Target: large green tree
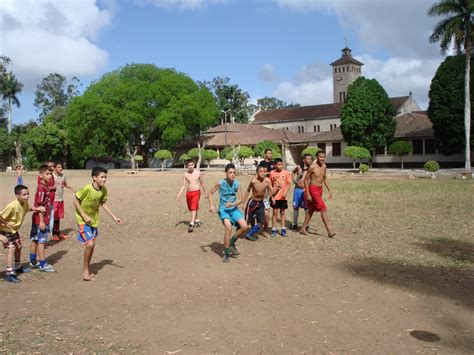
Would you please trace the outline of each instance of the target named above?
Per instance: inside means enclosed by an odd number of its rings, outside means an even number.
[[[0,94],[2,98],[2,101],[6,103],[7,111],[8,112],[7,129],[8,133],[11,133],[12,125],[12,111],[13,105],[20,107],[20,102],[18,96],[22,90],[23,84],[19,82],[13,72],[6,69],[11,62],[10,58],[1,55],[0,60]]]
[[[73,99],[68,109],[65,119],[68,138],[70,142],[72,156],[80,165],[90,156],[124,156],[127,149],[132,150],[138,145],[147,165],[147,158],[150,153],[159,149],[173,148],[185,138],[194,138],[214,123],[219,115],[213,96],[205,86],[196,84],[191,78],[173,69],[163,69],[151,64],[131,64],[107,74],[87,88],[83,95]]]
[[[236,84],[231,84],[228,77],[219,76],[209,81],[202,82],[212,93],[218,107],[221,112],[220,115],[221,121],[227,120],[227,122],[234,123],[234,122],[241,123],[247,123],[251,113],[251,108],[248,103],[250,97],[248,93],[243,90]]]
[[[464,99],[465,88],[464,87],[464,78],[465,58],[461,55],[456,56],[448,56],[438,68],[435,75],[432,80],[429,93],[429,98],[428,115],[433,124],[435,139],[438,151],[444,154],[448,155],[462,152],[465,148],[465,144]],[[473,128],[471,126],[471,144],[474,144]],[[471,68],[471,76],[474,70]],[[473,94],[471,90],[471,100]]]
[[[349,86],[347,99],[341,110],[341,131],[348,145],[365,147],[370,151],[372,156],[376,149],[384,147],[393,141],[396,125],[394,118],[395,111],[389,100],[389,97],[381,85],[374,79],[367,79],[364,77],[360,77]]]
[[[470,86],[470,69],[471,63],[472,45],[474,34],[474,0],[443,0],[434,4],[428,11],[429,16],[445,17],[435,26],[430,37],[430,43],[440,42],[441,53],[445,54],[453,46],[458,54],[465,53],[464,93],[464,123],[465,145],[465,168],[467,173],[471,173],[470,141],[471,127],[471,109]]]
[[[274,97],[262,97],[264,98],[257,99],[255,107],[256,109],[265,110],[271,110],[287,108],[292,107],[298,107],[301,105],[297,103],[291,103],[289,104],[284,101],[281,100]]]
[[[77,77],[73,77],[68,84],[66,77],[57,73],[52,73],[42,79],[41,83],[36,86],[34,105],[40,113],[40,117],[41,119],[50,113],[56,108],[61,107],[63,108],[67,106],[72,99],[79,94],[78,87],[81,83]]]

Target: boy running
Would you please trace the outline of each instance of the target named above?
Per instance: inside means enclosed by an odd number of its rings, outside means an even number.
[[[225,166],[226,178],[220,181],[210,190],[208,195],[209,199],[209,209],[211,213],[215,212],[212,199],[212,195],[219,190],[219,206],[218,215],[224,225],[225,230],[224,239],[224,251],[223,262],[228,263],[230,260],[230,256],[231,252],[235,256],[240,255],[235,245],[237,239],[244,235],[248,227],[243,215],[238,206],[243,202],[242,193],[239,181],[235,180],[236,169],[234,164],[230,163]],[[234,225],[239,227],[235,234],[231,239],[232,227]]]
[[[30,268],[39,268],[40,271],[45,272],[53,272],[55,271],[52,265],[47,264],[45,253],[45,245],[47,242],[50,231],[49,224],[51,210],[50,203],[50,189],[48,188],[49,182],[52,178],[52,173],[48,165],[44,164],[39,167],[38,185],[35,197],[34,206],[35,208],[44,207],[44,212],[42,213],[34,212],[32,219],[32,224],[30,236],[31,243],[30,246]]]
[[[57,241],[68,238],[66,237],[68,236],[60,234],[60,220],[64,218],[64,197],[63,199],[64,187],[69,189],[74,192],[72,187],[67,183],[67,179],[63,172],[63,167],[61,163],[55,163],[53,174],[55,185],[55,193],[52,213],[53,215],[53,221],[52,240]]]
[[[99,215],[99,208],[102,207],[112,218],[118,224],[122,224],[122,220],[114,215],[106,203],[108,196],[105,185],[107,178],[107,169],[100,167],[94,167],[92,170],[92,183],[85,186],[75,193],[74,205],[76,210],[75,216],[79,226],[79,231],[77,237],[80,243],[84,245],[83,271],[82,276],[84,281],[91,281],[93,274],[90,273],[90,264],[95,245],[95,240],[98,235]]]
[[[16,185],[23,185],[23,172],[24,170],[22,165],[17,165],[15,168],[17,175],[17,180]]]
[[[307,228],[314,212],[321,212],[321,217],[330,238],[334,237],[337,234],[332,230],[327,213],[327,208],[322,197],[323,191],[323,184],[325,185],[329,195],[329,199],[332,200],[331,192],[327,181],[325,159],[325,152],[319,150],[316,155],[316,163],[312,164],[308,170],[304,180],[305,184],[305,202],[308,209],[308,212],[305,217],[304,223],[300,232],[301,234],[308,235]]]
[[[251,229],[247,232],[246,236],[247,240],[256,241],[255,234],[259,233],[263,227],[265,222],[265,208],[264,199],[267,194],[273,197],[274,193],[270,180],[267,176],[266,169],[262,164],[257,167],[257,176],[252,179],[249,184],[243,201],[247,201],[245,212],[245,218],[248,224],[253,224]],[[251,198],[247,200],[248,196],[251,192]],[[255,219],[258,222],[254,224]]]
[[[204,183],[202,179],[202,173],[197,169],[195,169],[195,165],[193,160],[189,160],[186,165],[187,167],[187,172],[184,173],[183,184],[178,194],[177,201],[180,201],[181,195],[186,188],[186,198],[188,209],[191,213],[191,220],[188,227],[188,232],[192,232],[195,227],[199,227],[201,223],[198,217],[199,203],[200,198],[201,194],[201,186],[204,193],[206,193],[204,186]]]
[[[283,163],[282,159],[278,158],[275,161],[275,170],[270,173],[270,179],[272,183],[273,188],[279,190],[276,194],[272,199],[271,207],[273,208],[272,223],[272,231],[271,236],[275,237],[277,233],[276,223],[278,214],[280,214],[281,224],[281,230],[280,232],[281,236],[286,237],[286,226],[285,228],[286,219],[285,212],[288,207],[288,202],[286,196],[291,184],[291,174],[287,170],[283,170]]]
[[[304,177],[310,165],[312,164],[313,160],[312,156],[309,154],[304,154],[303,158],[302,165],[297,165],[292,173],[293,177],[293,182],[295,185],[293,196],[293,222],[291,226],[292,230],[298,230],[298,225],[299,209],[302,208],[306,211],[306,208],[304,200]]]
[[[0,213],[0,239],[5,249],[8,249],[5,277],[5,281],[16,283],[22,281],[17,277],[17,273],[29,272],[29,269],[21,267],[21,252],[22,246],[20,237],[18,233],[26,215],[29,211],[42,212],[46,211],[44,207],[32,208],[28,205],[29,193],[28,188],[23,185],[17,185],[14,189],[16,199],[8,204]]]

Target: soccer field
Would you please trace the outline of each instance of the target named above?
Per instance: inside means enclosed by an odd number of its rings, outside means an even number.
[[[310,235],[305,237],[290,230],[288,238],[261,238],[256,242],[240,240],[238,244],[241,255],[227,264],[221,262],[223,228],[217,216],[209,213],[207,201],[201,198],[201,226],[192,233],[187,232],[188,214],[185,201],[175,202],[183,178],[179,172],[141,172],[137,175],[128,175],[122,171],[112,171],[108,177],[109,206],[125,223],[118,226],[101,210],[100,233],[92,262],[96,280],[85,282],[81,279],[82,248],[75,239],[76,228],[70,191],[65,191],[66,215],[61,227],[71,236],[67,241],[51,243],[47,250],[47,259],[58,271],[52,275],[34,271],[24,275],[20,284],[0,283],[2,318],[0,322],[0,352],[83,353],[226,353],[392,353],[472,353],[474,346],[474,217],[474,181],[454,179],[378,179],[342,175],[329,180],[333,190],[333,201],[327,201],[330,219],[337,233],[334,239],[328,239],[318,214],[313,218]],[[14,175],[0,174],[0,207],[13,199]],[[77,188],[91,181],[88,171],[66,171],[70,184]],[[23,260],[27,260],[31,219],[29,215],[22,226]],[[224,174],[213,172],[204,175],[208,190]],[[24,181],[34,196],[36,175],[29,172]],[[250,176],[238,176],[245,190]],[[5,253],[2,249],[0,262],[5,264]],[[292,211],[287,211],[287,220],[292,221]]]

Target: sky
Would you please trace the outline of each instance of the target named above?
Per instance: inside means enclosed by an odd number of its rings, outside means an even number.
[[[35,88],[48,73],[57,72],[69,78],[76,76],[82,81],[81,92],[104,74],[130,63],[152,63],[160,67],[172,67],[196,80],[210,80],[217,76],[226,76],[250,94],[252,103],[262,96],[273,96],[285,101],[306,105],[332,103],[332,77],[330,63],[340,57],[346,38],[355,58],[363,62],[362,72],[365,77],[378,79],[391,97],[412,94],[423,110],[427,108],[429,84],[442,58],[438,44],[429,43],[428,38],[434,25],[439,19],[427,17],[426,12],[434,0],[124,0],[1,0],[0,5],[0,54],[12,58],[12,69],[25,87],[19,97],[22,105],[12,113],[15,124],[39,117],[33,104]]]

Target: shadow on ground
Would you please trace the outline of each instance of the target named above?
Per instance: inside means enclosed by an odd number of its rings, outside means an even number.
[[[214,242],[212,243],[207,245],[201,246],[200,247],[203,252],[207,252],[209,248],[212,252],[213,252],[219,256],[222,256],[224,252],[224,246],[222,243]]]
[[[68,253],[67,252],[66,250],[60,250],[46,257],[48,263],[52,265],[56,264],[57,262],[61,260],[64,255]]]
[[[122,268],[124,267],[116,264],[114,264],[114,261],[109,259],[104,259],[103,261],[97,262],[91,264],[90,267],[91,272],[97,275],[99,271],[103,269],[106,265],[110,265],[118,268]]]
[[[421,242],[414,243],[419,247],[429,251],[440,256],[447,258],[455,262],[468,263],[474,263],[474,243],[467,242],[461,241],[445,238],[436,238],[434,239],[426,239]]]

